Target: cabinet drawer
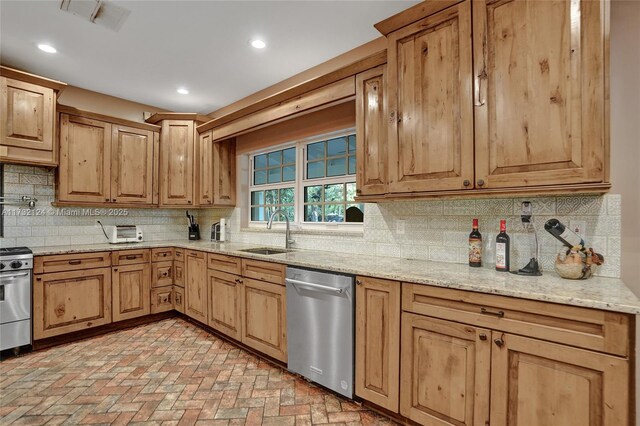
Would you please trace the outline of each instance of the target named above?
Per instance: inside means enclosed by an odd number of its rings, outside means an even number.
[[[174,260],[183,261],[184,261],[184,258],[185,254],[184,249],[180,248],[175,248],[174,251]]]
[[[173,284],[180,287],[184,288],[185,278],[185,269],[184,262],[178,261],[173,261]]]
[[[150,261],[150,249],[140,249],[138,250],[127,250],[112,252],[111,255],[112,265],[116,266],[133,264],[146,263]]]
[[[172,273],[173,269],[173,261],[165,261],[163,262],[158,262],[152,263],[152,287],[154,288],[158,287],[169,286],[173,284],[173,277]]]
[[[152,258],[152,262],[173,260],[174,256],[174,249],[172,248],[153,248],[151,254]]]
[[[190,257],[194,257],[200,259],[206,259],[206,254],[207,253],[198,251],[192,250],[186,250],[184,251],[185,257],[189,256]]]
[[[285,265],[276,263],[259,261],[247,259],[242,259],[242,276],[264,281],[271,282],[276,284],[285,285],[284,281],[285,277]]]
[[[184,307],[184,289],[180,287],[174,286],[173,287],[173,308],[179,312],[183,313],[185,312]]]
[[[73,270],[108,267],[111,266],[111,258],[109,252],[98,252],[94,253],[80,253],[59,255],[41,256],[34,257],[34,274],[44,273],[61,272]]]
[[[630,324],[628,315],[612,312],[492,295],[413,284],[403,283],[402,300],[402,310],[424,315],[451,320],[540,339],[622,356],[629,356]]]
[[[151,314],[168,311],[173,309],[172,295],[173,295],[173,286],[164,286],[166,287],[155,288],[151,290]]]
[[[240,275],[242,271],[242,262],[241,258],[234,257],[211,253],[208,253],[208,268],[232,274]]]

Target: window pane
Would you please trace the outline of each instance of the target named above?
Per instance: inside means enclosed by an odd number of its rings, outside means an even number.
[[[282,169],[278,167],[279,168],[276,168],[268,169],[268,182],[271,183],[279,183],[281,180],[281,171]]]
[[[344,204],[336,204],[332,205],[324,205],[325,215],[325,222],[344,222]]]
[[[283,182],[294,181],[295,179],[295,166],[286,166],[282,168],[283,177],[282,175],[282,180]]]
[[[326,202],[344,202],[344,184],[333,184],[331,185],[325,185],[325,189],[324,200]]]
[[[290,222],[293,222],[294,220],[294,207],[292,206],[285,206],[281,208],[285,213]],[[279,217],[280,221],[284,221],[284,219],[280,214]]]
[[[269,155],[269,167],[280,166],[282,163],[282,151],[277,151],[275,152],[270,152]]]
[[[322,200],[322,186],[318,185],[319,186],[313,186],[305,187],[304,192],[304,203],[321,202]]]
[[[270,205],[278,204],[278,191],[279,190],[275,189],[273,190],[269,190],[265,191],[265,204]]]
[[[305,213],[305,218],[303,219],[307,222],[322,222],[322,205],[305,205],[304,209]]]
[[[266,154],[262,154],[254,157],[254,169],[263,169],[267,167],[267,158]]]
[[[325,141],[319,142],[307,145],[307,160],[312,160],[321,159],[325,157]]]
[[[350,135],[348,138],[348,143],[349,153],[355,153],[356,149],[356,136],[354,135]]]
[[[264,199],[264,191],[253,191],[251,194],[251,205],[260,205],[265,204]]]
[[[294,148],[290,148],[283,151],[283,164],[294,164],[296,161],[296,149]]]
[[[254,221],[265,221],[264,208],[262,207],[252,207],[251,210],[251,220]]]
[[[285,189],[280,189],[280,204],[294,204],[294,188],[283,188]]]
[[[349,164],[348,167],[348,174],[355,174],[356,172],[356,157],[354,156],[349,156],[348,159]]]
[[[267,179],[266,170],[262,170],[258,171],[254,171],[254,185],[258,185],[265,184]]]
[[[363,222],[364,206],[363,204],[347,204],[346,218],[346,222]]]
[[[327,157],[331,157],[336,156],[345,155],[347,147],[346,144],[346,137],[332,139],[327,142]]]
[[[307,165],[307,179],[311,179],[324,177],[325,173],[325,161],[317,161],[315,162],[309,162]]]
[[[338,176],[346,174],[346,160],[343,156],[342,158],[338,158],[327,160],[327,176]]]
[[[346,186],[346,201],[349,202],[355,201],[354,200],[356,193],[356,184],[354,183],[347,183]]]

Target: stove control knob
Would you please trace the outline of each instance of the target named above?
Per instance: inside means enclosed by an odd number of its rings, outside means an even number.
[[[19,267],[23,266],[23,262],[21,261],[12,261],[10,265],[12,267],[10,268],[16,269],[21,268]]]

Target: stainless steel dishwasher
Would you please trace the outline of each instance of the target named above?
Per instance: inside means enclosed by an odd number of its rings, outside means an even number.
[[[349,398],[353,398],[354,364],[354,276],[349,276],[289,267],[286,274],[288,369]]]

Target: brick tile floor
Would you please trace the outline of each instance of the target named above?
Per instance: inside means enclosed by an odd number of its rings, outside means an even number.
[[[0,425],[78,425],[89,424],[134,425],[301,425],[324,424],[359,425],[390,425],[394,423],[294,376],[271,364],[180,319],[170,319],[42,351],[3,361],[0,365]]]

